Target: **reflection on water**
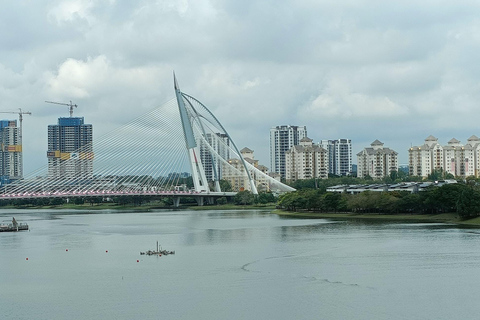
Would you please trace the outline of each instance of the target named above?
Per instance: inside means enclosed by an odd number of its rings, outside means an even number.
[[[28,222],[31,232],[0,233],[0,307],[5,318],[32,319],[74,318],[79,319],[218,319],[440,319],[469,318],[480,311],[476,299],[480,289],[478,273],[480,266],[480,232],[476,229],[443,224],[407,223],[351,220],[299,219],[280,218],[263,210],[207,211],[159,211],[140,213],[105,211],[1,210],[0,220],[15,218],[20,222]],[[177,251],[175,255],[163,257],[140,256],[138,252],[154,249],[157,241],[164,249]]]

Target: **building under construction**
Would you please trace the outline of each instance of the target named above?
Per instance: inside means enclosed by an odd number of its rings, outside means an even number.
[[[11,181],[20,179],[23,177],[22,158],[22,147],[20,139],[21,135],[16,120],[0,120],[0,141],[1,145],[0,156],[0,185],[3,185],[11,182]]]
[[[48,125],[48,149],[47,153],[48,161],[48,177],[54,179],[88,179],[93,177],[93,159],[94,157],[92,144],[93,128],[91,124],[84,124],[84,117],[59,117],[57,125]]]

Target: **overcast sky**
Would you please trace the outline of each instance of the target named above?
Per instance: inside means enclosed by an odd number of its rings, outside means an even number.
[[[222,0],[203,0],[117,1],[113,0],[35,1],[3,1],[0,21],[0,111],[9,111],[21,108],[34,114],[24,117],[24,160],[26,173],[46,164],[47,125],[56,124],[58,116],[68,116],[68,108],[45,103],[46,100],[77,103],[74,115],[83,117],[94,126],[95,138],[174,98],[172,74],[174,69],[182,90],[203,102],[219,119],[240,148],[250,147],[262,164],[269,166],[269,128],[284,124],[307,126],[308,136],[314,140],[348,138],[352,140],[354,155],[377,138],[399,153],[399,163],[408,163],[408,148],[412,145],[422,145],[426,136],[433,135],[444,145],[453,137],[464,143],[473,134],[480,136],[479,115],[480,89],[480,6],[478,1],[453,1],[283,0],[244,1]],[[15,115],[1,114],[1,118],[16,119]]]

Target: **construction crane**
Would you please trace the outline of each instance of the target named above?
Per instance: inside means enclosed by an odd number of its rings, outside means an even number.
[[[70,99],[70,103],[69,104],[67,103],[62,103],[50,101],[46,101],[44,102],[55,104],[68,106],[69,108],[69,112],[71,118],[73,114],[73,110],[74,106],[75,108],[79,107],[75,104],[74,105]]]
[[[26,114],[30,115],[33,113],[26,111],[25,113],[20,107],[18,112],[14,111],[4,111],[0,112],[1,113],[9,113],[18,114],[19,116],[19,134],[18,138],[20,146],[22,143],[22,127],[23,115]]]

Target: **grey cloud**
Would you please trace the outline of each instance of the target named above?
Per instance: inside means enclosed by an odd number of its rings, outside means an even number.
[[[35,114],[25,121],[25,160],[27,169],[32,169],[45,162],[46,127],[67,111],[44,105],[43,100],[75,101],[80,107],[75,112],[94,125],[96,134],[101,134],[172,98],[172,70],[176,71],[183,90],[205,103],[217,116],[239,145],[251,147],[262,163],[268,165],[268,133],[271,126],[283,124],[307,125],[309,136],[316,141],[321,139],[352,138],[355,152],[378,138],[400,153],[400,162],[406,162],[406,149],[412,144],[419,144],[429,135],[465,140],[472,134],[478,134],[474,116],[478,100],[479,68],[476,60],[480,46],[480,24],[477,19],[480,9],[476,2],[393,1],[237,1],[223,0],[201,1],[63,1],[47,2],[12,2],[3,5],[0,14],[0,89],[3,109],[29,108]],[[458,115],[463,121],[452,121],[452,112]]]

